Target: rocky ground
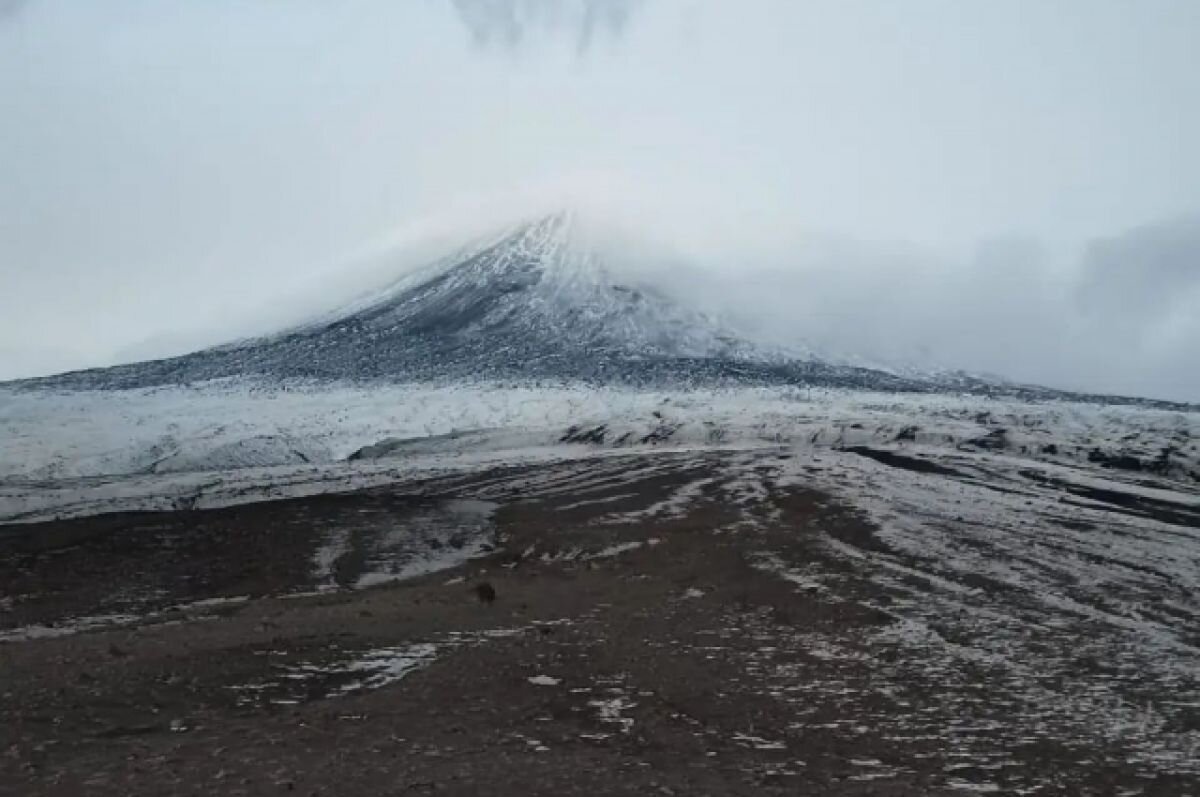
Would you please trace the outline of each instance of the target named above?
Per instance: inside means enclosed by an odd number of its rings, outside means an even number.
[[[1086,502],[1057,516],[989,528],[966,508],[930,509],[917,525],[881,528],[872,514],[804,478],[811,466],[778,449],[752,452],[669,453],[495,469],[357,492],[195,511],[112,515],[2,528],[0,539],[0,795],[747,794],[914,795],[947,794],[1200,794],[1200,693],[1197,663],[1196,583],[1160,586],[1150,527],[1193,562],[1196,531],[1192,508]],[[1147,585],[1145,597],[1124,580],[1089,582],[1077,564],[1097,553],[1052,544],[1066,533],[1128,540],[1136,522],[1147,540],[1148,563],[1110,543],[1110,567]],[[883,474],[970,491],[976,474],[924,472],[850,453],[885,497]],[[947,550],[969,565],[983,552],[993,568],[946,565]],[[1054,487],[1030,479],[1028,505]],[[1105,595],[1136,607],[1119,611],[1101,604]],[[911,519],[919,512],[896,499],[894,511]],[[989,486],[1008,501],[1016,487]],[[1002,564],[1026,580],[996,575]]]

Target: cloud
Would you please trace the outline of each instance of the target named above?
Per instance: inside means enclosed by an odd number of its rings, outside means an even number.
[[[1193,373],[1195,324],[1181,230],[1124,234],[1200,208],[1200,69],[1195,69],[1200,4],[1077,0],[960,4],[931,0],[902,5],[851,0],[547,0],[321,3],[171,3],[134,1],[17,4],[0,0],[12,20],[0,50],[0,342],[9,349],[74,352],[77,366],[103,364],[147,339],[171,349],[185,339],[215,343],[262,330],[299,311],[295,292],[325,301],[348,292],[362,251],[377,251],[442,213],[441,234],[475,229],[479,218],[563,202],[613,216],[679,251],[665,279],[707,303],[724,300],[768,332],[871,358],[927,361],[1070,387],[1200,397]]]
[[[1138,329],[1169,323],[1178,314],[1194,316],[1200,313],[1197,303],[1200,290],[1200,215],[1142,227],[1092,243],[1085,254],[1079,296],[1080,309],[1089,317]]]
[[[539,35],[565,36],[573,41],[578,53],[586,52],[599,36],[620,37],[642,0],[452,0],[454,8],[478,46],[499,46],[513,49],[526,44]]]
[[[24,9],[29,0],[0,0],[0,24],[17,17]]]
[[[1200,248],[1192,220],[1145,227],[1090,243],[1061,255],[1033,238],[1014,236],[992,238],[957,256],[927,246],[841,237],[810,237],[735,270],[716,267],[667,284],[675,296],[724,316],[743,329],[775,344],[810,347],[819,355],[871,366],[958,369],[1025,382],[1079,390],[1200,401],[1200,368],[1195,367],[1200,330]]]

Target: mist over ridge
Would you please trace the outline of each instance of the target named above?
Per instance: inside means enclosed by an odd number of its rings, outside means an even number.
[[[628,270],[701,309],[751,321],[763,336],[876,360],[964,369],[1057,386],[1193,400],[1197,399],[1199,158],[1189,142],[1200,139],[1200,90],[1192,52],[1200,15],[1192,4],[1164,2],[1142,11],[1120,2],[1016,3],[970,10],[932,0],[901,9],[865,3],[569,2],[462,0],[413,4],[255,6],[106,3],[103,8],[34,1],[5,4],[0,21],[0,92],[8,101],[0,160],[0,269],[0,378],[183,352],[277,329],[406,271],[489,227],[549,209],[577,206],[654,245],[650,253],[621,242]]]

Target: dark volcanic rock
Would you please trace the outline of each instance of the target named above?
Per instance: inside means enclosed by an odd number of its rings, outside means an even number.
[[[1143,470],[1143,462],[1135,456],[1121,453],[1111,454],[1099,449],[1093,449],[1088,455],[1088,462],[1099,464],[1103,467],[1138,472]]]
[[[870,448],[863,446],[850,446],[843,450],[872,459],[886,465],[920,473],[957,477],[964,475],[955,470],[921,458],[909,456],[890,451]]]

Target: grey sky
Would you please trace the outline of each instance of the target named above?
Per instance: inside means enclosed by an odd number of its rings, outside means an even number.
[[[325,291],[357,256],[419,220],[517,204],[510,198],[564,195],[623,213],[706,261],[716,283],[735,282],[741,304],[772,300],[771,326],[867,356],[921,358],[1048,383],[1200,400],[1200,152],[1200,2],[1131,0],[845,2],[656,0],[613,3],[463,0],[256,3],[234,2],[0,0],[0,377],[106,362],[133,351],[161,353],[261,330],[297,295]]]

